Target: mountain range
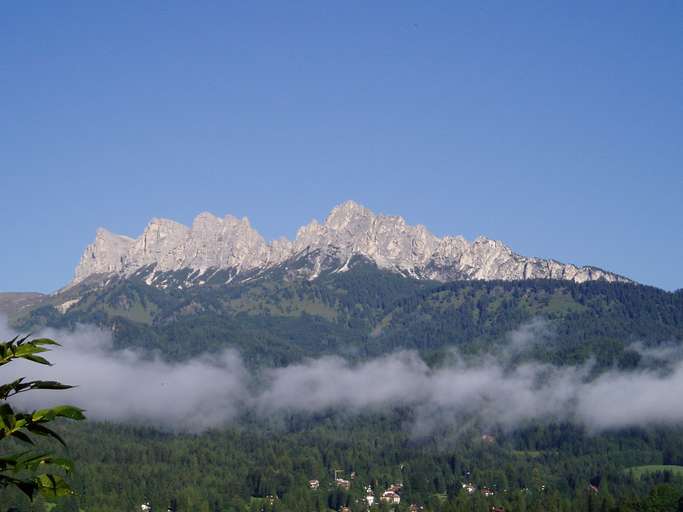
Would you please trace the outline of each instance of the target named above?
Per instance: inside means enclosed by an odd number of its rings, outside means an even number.
[[[37,332],[42,326],[69,329],[90,323],[111,333],[116,348],[134,347],[162,354],[172,360],[185,360],[199,353],[235,348],[250,366],[281,366],[310,357],[337,355],[352,359],[364,359],[404,349],[415,350],[434,361],[446,356],[453,346],[466,351],[489,350],[508,341],[505,334],[540,318],[551,334],[528,357],[560,364],[574,364],[594,357],[605,368],[637,359],[630,347],[641,342],[683,344],[683,292],[671,293],[641,285],[608,271],[519,255],[501,242],[479,237],[471,243],[461,237],[436,237],[423,226],[411,226],[401,217],[377,214],[351,200],[334,208],[322,223],[314,221],[299,229],[295,240],[266,241],[245,219],[199,214],[190,228],[170,220],[154,219],[136,240],[99,229],[94,243],[86,248],[72,282],[55,294],[0,294],[0,313],[6,314],[16,332]]]
[[[471,243],[460,236],[437,237],[422,225],[410,226],[402,217],[377,214],[353,201],[347,201],[333,209],[322,224],[315,220],[299,229],[293,241],[284,238],[268,242],[253,228],[247,218],[239,219],[230,215],[220,218],[208,213],[198,214],[191,227],[166,219],[153,219],[137,239],[112,233],[102,227],[97,231],[95,241],[85,249],[68,289],[83,282],[101,282],[114,277],[139,276],[149,285],[159,288],[174,286],[183,288],[208,283],[242,281],[254,279],[273,269],[284,271],[287,275],[312,280],[324,273],[346,272],[352,263],[365,259],[381,269],[416,279],[444,282],[459,280],[494,280],[551,279],[568,280],[580,283],[588,281],[631,282],[626,277],[591,266],[578,266],[553,260],[519,255],[502,242],[479,236]]]

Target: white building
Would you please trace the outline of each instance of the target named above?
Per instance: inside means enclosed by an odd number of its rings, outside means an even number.
[[[350,481],[342,478],[336,478],[335,483],[337,486],[346,490],[350,489],[351,483]]]
[[[400,497],[396,492],[389,490],[387,490],[382,494],[381,499],[382,502],[392,504],[399,504],[400,502]]]
[[[472,483],[471,482],[469,483],[463,483],[462,486],[465,491],[469,494],[473,494],[476,490],[476,486]]]

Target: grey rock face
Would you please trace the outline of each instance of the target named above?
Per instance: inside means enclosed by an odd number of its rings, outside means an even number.
[[[95,240],[91,245],[87,246],[75,271],[74,284],[83,280],[91,275],[98,274],[108,274],[121,272],[124,268],[124,262],[130,250],[136,241],[126,236],[114,234],[103,228],[98,228]]]
[[[138,239],[113,234],[103,229],[98,230],[94,243],[87,247],[76,270],[72,286],[93,275],[130,275],[145,267],[154,268],[148,283],[154,284],[154,274],[191,268],[193,279],[188,285],[204,283],[203,277],[223,269],[230,269],[233,278],[246,270],[252,278],[254,273],[294,261],[306,260],[306,265],[299,268],[299,274],[312,280],[322,272],[344,272],[355,255],[367,258],[381,268],[417,278],[444,281],[461,279],[510,280],[541,278],[565,279],[579,282],[598,280],[629,282],[627,278],[593,267],[580,267],[555,261],[518,255],[502,242],[480,237],[471,243],[459,236],[438,238],[421,225],[409,226],[402,217],[378,215],[351,200],[334,208],[322,225],[315,220],[300,228],[294,241],[282,239],[267,243],[245,218],[239,219],[229,215],[221,219],[209,213],[198,214],[191,228],[170,220],[153,219]]]
[[[335,207],[322,225],[315,220],[300,229],[293,244],[293,254],[316,250],[320,252],[322,258],[329,256],[332,250],[345,265],[353,256],[359,255],[366,257],[382,268],[411,273],[425,265],[438,245],[439,239],[433,235],[423,226],[408,226],[402,217],[377,215],[367,209],[351,201]]]

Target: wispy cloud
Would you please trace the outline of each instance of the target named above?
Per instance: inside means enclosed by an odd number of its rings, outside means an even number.
[[[683,365],[680,347],[667,347],[666,357],[673,362],[665,374],[654,369],[629,372],[612,370],[590,379],[591,365],[563,367],[534,363],[510,366],[496,356],[485,355],[473,360],[455,356],[444,366],[432,370],[415,352],[401,352],[355,364],[338,357],[318,358],[281,368],[269,369],[257,376],[247,371],[238,353],[229,350],[216,355],[204,355],[182,363],[171,363],[129,350],[113,351],[110,333],[91,327],[81,327],[74,331],[40,333],[58,339],[64,346],[49,353],[54,366],[46,367],[25,363],[14,365],[13,372],[33,378],[55,379],[78,385],[76,389],[63,392],[27,393],[20,403],[28,408],[69,401],[85,408],[92,419],[141,422],[171,429],[198,431],[233,421],[246,410],[265,416],[289,413],[335,410],[351,414],[401,406],[415,408],[417,421],[413,427],[422,433],[442,424],[452,424],[474,418],[488,425],[511,428],[532,420],[569,421],[596,430],[643,425],[683,423],[683,409],[674,406],[683,392]],[[519,351],[549,334],[543,322],[535,321],[509,333],[509,352]],[[649,357],[662,357],[661,349],[651,352],[640,345],[637,350]]]

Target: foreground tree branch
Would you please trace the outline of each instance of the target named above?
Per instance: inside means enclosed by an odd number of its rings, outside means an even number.
[[[55,440],[64,446],[67,446],[60,435],[47,425],[59,418],[78,420],[86,419],[82,410],[69,404],[27,412],[16,412],[8,401],[11,397],[33,390],[64,390],[74,387],[54,381],[28,381],[24,378],[20,378],[0,386],[0,487],[15,486],[32,500],[40,493],[48,497],[66,496],[75,493],[61,475],[72,471],[73,463],[69,459],[55,456],[51,453],[35,449],[35,438],[43,437]],[[27,336],[0,343],[0,367],[18,359],[24,359],[38,364],[51,365],[41,354],[48,352],[51,348],[59,345],[56,341],[46,338],[31,339]],[[29,449],[7,454],[8,439],[14,439],[26,445]]]

